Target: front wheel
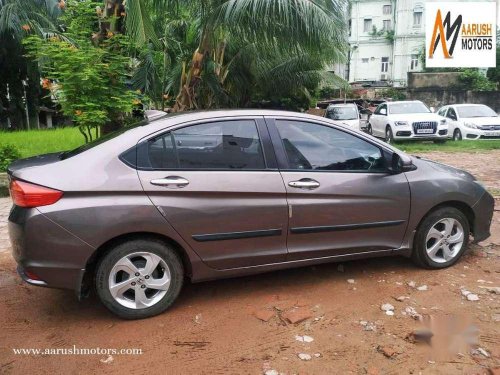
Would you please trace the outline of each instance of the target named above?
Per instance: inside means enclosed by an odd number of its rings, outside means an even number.
[[[385,134],[385,142],[389,144],[390,144],[394,142],[392,129],[391,128],[390,126],[387,126]]]
[[[182,287],[184,275],[183,265],[177,254],[172,248],[161,241],[154,239],[135,239],[120,244],[111,249],[98,264],[95,283],[97,292],[103,304],[114,313],[122,318],[129,319],[140,319],[156,315],[164,311],[173,304]]]
[[[461,211],[453,207],[443,207],[432,212],[423,220],[418,229],[415,238],[412,258],[416,264],[422,267],[432,269],[439,269],[448,267],[456,263],[466,249],[468,244],[470,229],[468,220]]]
[[[453,134],[453,141],[461,141],[462,139],[462,134],[460,130],[461,129],[455,129],[455,130]]]
[[[367,126],[367,133],[371,135],[373,135],[373,132],[371,124],[368,123]]]

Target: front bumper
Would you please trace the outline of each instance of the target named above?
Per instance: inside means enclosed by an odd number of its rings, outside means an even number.
[[[500,139],[500,130],[495,130],[493,131],[477,129],[468,128],[464,128],[463,134],[464,133],[462,138],[465,140],[473,140]]]
[[[446,140],[448,137],[448,130],[447,126],[438,126],[434,133],[415,133],[415,131],[411,125],[404,125],[402,126],[392,126],[393,136],[394,140]]]
[[[476,204],[472,208],[474,212],[474,218],[475,216],[473,231],[474,240],[473,243],[477,243],[482,241],[486,239],[491,235],[490,228],[493,216],[494,209],[494,205],[495,201],[492,195],[485,191],[485,192]]]
[[[9,234],[12,246],[12,254],[18,265],[18,272],[24,281],[33,285],[74,290],[79,295],[87,260],[94,251],[92,247],[50,220],[36,209],[30,209],[14,206],[9,216],[8,225]]]

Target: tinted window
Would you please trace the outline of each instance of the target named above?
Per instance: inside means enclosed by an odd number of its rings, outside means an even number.
[[[384,160],[380,149],[372,144],[345,132],[327,126],[310,123],[290,121],[277,121],[277,127],[285,149],[290,169],[295,170],[320,170],[343,171],[385,171]]]
[[[230,121],[210,123],[195,125],[175,130],[153,139],[148,142],[148,151],[150,167],[156,169],[265,169],[265,164],[261,146],[255,122],[251,120],[243,120],[241,121]]]
[[[356,108],[352,107],[332,107],[334,106],[327,108],[327,113],[326,117],[330,119],[337,120],[347,120],[358,119],[359,117]]]
[[[487,117],[498,117],[498,115],[490,108],[484,105],[479,106],[479,105],[475,106],[467,106],[457,107],[458,114],[459,114],[461,118]]]
[[[401,114],[422,113],[428,113],[432,112],[422,103],[420,102],[407,102],[405,103],[395,103],[390,105],[390,113],[393,114]]]
[[[383,112],[384,109],[385,111],[387,106],[384,104],[378,106],[374,113],[375,114],[381,114],[381,110]]]
[[[446,117],[451,118],[449,119],[457,120],[457,118],[455,110],[453,108],[449,108],[448,112]]]

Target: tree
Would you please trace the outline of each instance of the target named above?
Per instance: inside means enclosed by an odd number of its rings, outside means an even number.
[[[38,108],[41,92],[39,83],[40,77],[37,65],[24,56],[26,52],[21,43],[22,39],[27,35],[37,35],[43,38],[49,37],[58,33],[57,20],[64,6],[64,1],[52,0],[0,0],[0,125],[6,126],[8,118],[13,128],[28,128],[38,123]],[[25,105],[28,104],[28,113],[30,118],[26,119]]]
[[[113,121],[120,121],[119,125],[123,126],[123,114],[132,110],[135,98],[135,94],[127,88],[126,83],[129,59],[123,52],[128,48],[128,42],[125,36],[119,34],[113,35],[107,35],[106,39],[98,42],[96,38],[92,39],[93,32],[99,22],[95,10],[99,3],[88,0],[69,0],[67,4],[67,10],[61,18],[65,31],[62,36],[53,36],[46,40],[38,36],[32,36],[26,39],[24,43],[30,55],[37,59],[44,74],[44,85],[49,88],[52,94],[60,105],[64,114],[73,120],[88,142],[98,135],[98,129]]]
[[[165,0],[147,1],[129,0],[126,4],[126,19],[127,31],[138,43],[158,51],[156,46],[159,37],[162,43],[171,73],[177,74],[166,78],[166,89],[176,90],[174,111],[248,103],[253,93],[265,94],[274,90],[289,91],[299,90],[320,80],[320,74],[328,63],[337,62],[345,57],[346,38],[343,0],[221,0],[185,1]],[[182,32],[181,42],[189,41],[189,49],[169,43],[168,28]],[[182,58],[169,59],[169,51],[182,49]],[[155,19],[167,19],[168,27],[155,28]],[[152,73],[152,54],[146,55],[150,59],[141,65]],[[150,18],[147,9],[154,9],[154,16]],[[143,74],[143,83],[149,75]]]

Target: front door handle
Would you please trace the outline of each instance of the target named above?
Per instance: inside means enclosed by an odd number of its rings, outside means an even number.
[[[151,180],[150,183],[153,185],[161,186],[169,188],[182,188],[188,185],[189,183],[190,182],[186,179],[178,176],[169,176],[164,178]]]
[[[297,181],[292,181],[288,183],[289,186],[295,188],[311,190],[320,187],[320,183],[316,180],[307,178],[304,178]]]

